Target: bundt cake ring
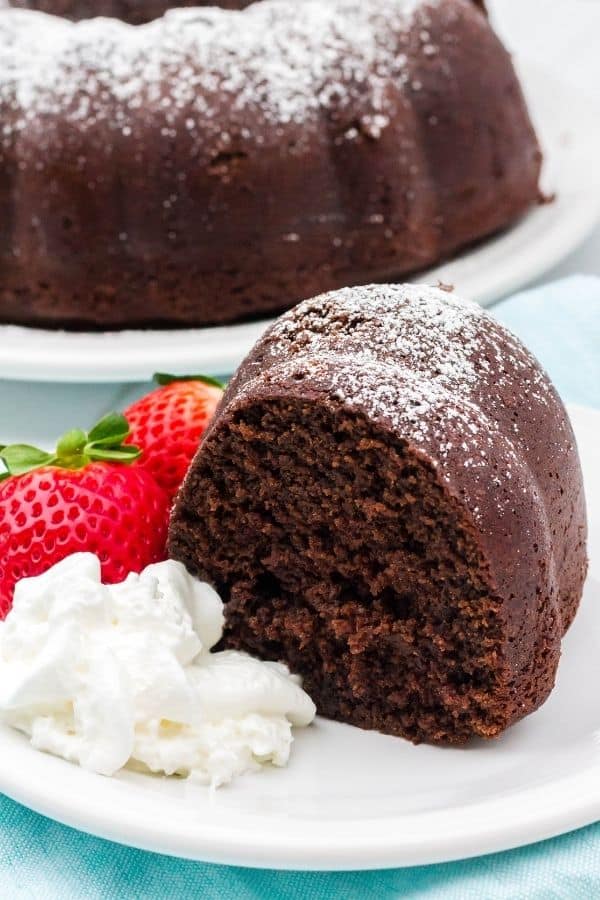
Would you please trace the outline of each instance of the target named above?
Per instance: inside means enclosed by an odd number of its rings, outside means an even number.
[[[7,5],[18,8],[37,10],[77,21],[83,19],[98,17],[112,17],[136,25],[143,24],[161,16],[169,9],[174,8],[216,6],[227,9],[243,9],[255,0],[196,0],[8,0]]]
[[[75,22],[35,10],[11,8],[0,13],[0,322],[88,330],[140,327],[183,327],[235,322],[270,316],[304,298],[345,285],[392,279],[429,266],[514,222],[539,199],[540,152],[513,65],[478,3],[468,0],[262,0],[239,10],[209,8],[177,9],[148,24],[134,26],[110,17]],[[103,5],[39,1],[38,5],[75,15],[95,9],[131,16],[132,0]]]

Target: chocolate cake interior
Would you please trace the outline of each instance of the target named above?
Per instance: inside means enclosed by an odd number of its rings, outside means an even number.
[[[501,731],[512,713],[503,661],[501,606],[481,578],[487,568],[459,505],[441,488],[432,465],[411,452],[402,440],[377,428],[359,413],[326,402],[275,398],[246,405],[228,424],[216,442],[208,442],[186,484],[182,507],[186,511],[172,540],[171,552],[192,570],[204,576],[201,560],[211,560],[211,578],[227,603],[226,644],[275,660],[283,660],[304,677],[304,685],[324,716],[420,741],[462,742],[474,734],[490,737]]]

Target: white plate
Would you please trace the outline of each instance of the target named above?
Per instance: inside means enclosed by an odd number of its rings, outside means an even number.
[[[590,513],[592,566],[580,612],[566,638],[555,691],[542,709],[511,729],[501,739],[458,749],[413,746],[402,740],[322,720],[298,734],[287,770],[270,769],[241,779],[211,796],[209,789],[183,781],[127,772],[109,780],[32,749],[24,736],[0,727],[0,790],[29,807],[82,830],[134,846],[201,860],[261,867],[327,869],[362,869],[439,862],[510,848],[564,832],[600,819],[600,657],[598,643],[600,624],[600,413],[574,408],[572,415],[582,454]]]
[[[530,281],[559,262],[578,246],[600,219],[600,123],[596,106],[543,70],[526,64],[521,74],[545,152],[544,189],[556,192],[556,202],[537,208],[512,229],[467,252],[451,262],[419,276],[419,280],[454,284],[460,294],[487,304]],[[172,331],[129,331],[113,333],[67,333],[0,325],[0,377],[15,379],[75,382],[106,382],[145,381],[156,371],[226,374],[234,370],[267,326],[268,321],[233,326]]]

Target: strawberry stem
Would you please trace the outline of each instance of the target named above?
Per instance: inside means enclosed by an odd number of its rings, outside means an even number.
[[[62,465],[68,468],[79,468],[78,460],[80,460],[87,441],[87,436],[85,432],[80,429],[74,429],[65,433],[58,441],[56,451],[56,457],[62,461]]]
[[[11,476],[21,475],[44,466],[53,466],[70,469],[79,469],[94,461],[104,461],[125,464],[130,464],[141,456],[141,450],[134,446],[122,443],[130,434],[129,424],[123,415],[116,413],[110,413],[105,416],[87,433],[80,429],[70,429],[58,440],[55,453],[50,453],[26,444],[0,445],[0,458],[6,470],[0,472],[0,482]]]

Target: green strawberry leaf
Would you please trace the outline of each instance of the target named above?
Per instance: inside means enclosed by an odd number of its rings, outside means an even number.
[[[114,412],[110,412],[103,417],[90,431],[87,436],[88,445],[101,446],[119,444],[129,435],[130,429],[128,421],[122,414]]]
[[[110,461],[127,463],[132,462],[141,456],[141,450],[134,446],[125,445],[114,449],[100,447],[96,448],[86,448],[86,454],[91,459],[95,461]]]
[[[141,450],[133,445],[126,445],[122,443],[130,434],[130,428],[127,419],[121,413],[111,412],[104,416],[91,430],[87,436],[87,442],[82,451],[88,459],[98,461],[108,461],[130,463],[141,456]]]
[[[165,373],[155,373],[153,379],[158,385],[165,386],[175,382],[184,382],[195,381],[224,390],[226,384],[218,379],[209,376],[200,374],[192,375],[182,375],[178,376]]]
[[[15,475],[21,475],[40,467],[51,463],[56,457],[52,454],[31,446],[23,444],[16,444],[12,445],[4,446],[0,452],[0,458],[4,464],[6,471],[0,473],[0,480],[4,480],[9,477]]]

